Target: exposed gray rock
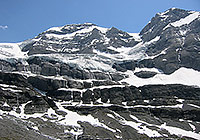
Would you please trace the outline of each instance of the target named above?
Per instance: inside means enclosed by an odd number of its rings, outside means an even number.
[[[30,68],[31,73],[38,74],[40,74],[42,69],[39,65],[33,64],[32,65],[31,63]]]
[[[189,15],[188,11],[180,9],[176,9],[172,8],[164,15],[168,16],[165,20],[165,17],[164,16],[160,16],[160,14],[156,14],[156,16],[152,18],[150,23],[145,26],[140,33],[141,34],[144,41],[149,41],[156,37],[156,36],[160,36],[161,33],[162,35],[163,29],[164,27],[168,25],[168,24],[176,21]],[[164,18],[164,22],[163,20]]]
[[[73,96],[73,101],[76,102],[80,102],[82,98],[81,99],[81,95],[82,93],[78,91],[74,91],[72,92]]]
[[[120,73],[116,73],[118,72],[114,73],[110,73],[110,75],[113,81],[119,81],[127,77],[127,76]]]
[[[49,79],[39,76],[33,77],[29,76],[31,77],[28,77],[28,82],[34,87],[40,90],[44,91],[48,91],[55,90],[59,88],[63,88],[67,87],[66,84],[67,86],[67,81],[63,80]]]
[[[54,91],[50,91],[46,93],[46,95],[55,99],[66,101],[68,101],[72,100],[72,91],[58,90],[52,90]]]
[[[101,72],[95,72],[93,73],[95,78],[95,79],[100,80],[109,80],[110,78],[108,74]]]
[[[137,64],[137,62],[135,61],[122,61],[124,62],[116,63],[112,66],[112,67],[119,71],[125,72],[127,70],[135,70],[135,68]]]
[[[82,89],[84,88],[84,84],[81,82],[76,81],[72,80],[69,80],[68,82],[68,86],[69,88]]]
[[[42,98],[34,97],[33,99],[32,97],[32,102],[31,102],[27,104],[26,105],[24,111],[25,114],[30,114],[39,113],[43,113],[47,112],[47,111],[49,107],[48,103]]]
[[[92,83],[90,82],[84,82],[86,81],[83,82],[84,88],[84,89],[91,88],[92,87]]]
[[[92,81],[94,87],[95,86],[101,86],[114,85],[118,85],[118,83],[110,80],[102,80],[104,81],[100,80],[102,81],[94,80],[96,81]]]
[[[12,117],[6,116],[2,118],[4,119],[0,119],[0,130],[1,128],[0,135],[0,139],[4,140],[9,139],[7,140],[13,139],[18,140],[22,139],[31,140],[35,139],[46,140],[51,140],[51,138],[46,137],[40,133],[39,133],[30,127],[28,123],[19,119],[14,118]]]
[[[55,68],[59,68],[59,64],[56,65],[58,66],[53,65],[50,63],[43,63],[41,67],[41,75],[50,76],[56,76],[57,74],[58,73],[59,73],[57,69]]]
[[[22,74],[8,73],[0,72],[0,83],[2,83],[10,85],[14,85],[22,87],[27,86],[27,87],[31,85],[27,82],[27,78],[26,77],[21,75]]]
[[[138,88],[141,90],[142,97],[147,99],[160,98],[166,98],[171,96],[180,98],[189,99],[199,99],[200,97],[200,89],[198,88],[182,85],[146,85]]]
[[[14,69],[14,65],[13,64],[8,62],[4,60],[0,60],[0,70],[3,71],[13,71]]]
[[[150,78],[156,75],[157,73],[156,72],[146,71],[139,71],[141,72],[137,72],[133,73],[138,77],[143,78]]]
[[[127,71],[126,69],[122,67],[118,64],[114,63],[112,67],[113,68],[117,70],[118,71],[124,72]]]
[[[90,90],[86,90],[83,94],[82,98],[83,102],[83,103],[88,104],[90,104],[92,100],[93,92]]]

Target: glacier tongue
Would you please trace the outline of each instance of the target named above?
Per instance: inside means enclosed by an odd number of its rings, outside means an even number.
[[[21,58],[26,58],[27,56],[27,52],[22,52],[19,46],[19,43],[0,43],[0,57],[1,59],[14,58],[18,59]]]

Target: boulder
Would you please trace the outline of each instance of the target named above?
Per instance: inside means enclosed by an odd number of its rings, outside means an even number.
[[[140,72],[136,72],[133,74],[140,78],[150,78],[156,75],[157,73],[156,72],[148,71],[138,71]]]
[[[110,75],[113,81],[119,81],[125,78],[127,76],[119,73],[110,73]]]

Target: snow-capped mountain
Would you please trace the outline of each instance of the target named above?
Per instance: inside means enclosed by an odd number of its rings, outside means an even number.
[[[29,54],[43,54],[56,53],[77,54],[93,54],[98,51],[102,52],[106,52],[112,54],[119,53],[116,48],[126,47],[128,48],[133,46],[138,43],[138,40],[140,40],[139,34],[137,38],[136,38],[125,32],[119,30],[113,27],[114,28],[109,29],[97,26],[93,24],[89,23],[84,23],[86,24],[78,24],[68,25],[61,27],[55,27],[51,28],[44,32],[38,35],[33,41],[31,45],[32,46],[28,45],[23,48],[23,51],[29,50]]]
[[[14,124],[27,134],[30,139],[68,139],[72,140],[77,139],[153,139],[164,139],[168,138],[175,139],[181,138],[190,139],[200,139],[199,111],[200,105],[200,25],[200,12],[190,11],[174,8],[172,8],[164,12],[156,14],[146,26],[142,29],[140,33],[128,33],[113,27],[109,28],[100,27],[94,24],[90,23],[66,25],[61,27],[53,27],[41,33],[34,38],[18,43],[0,43],[0,121],[3,127],[5,125],[4,131],[0,132],[0,138],[10,138],[17,137],[21,140],[25,135],[22,133],[7,135],[16,128],[11,128]]]

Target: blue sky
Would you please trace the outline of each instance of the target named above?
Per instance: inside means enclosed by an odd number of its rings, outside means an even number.
[[[141,30],[155,14],[159,12],[163,12],[170,8],[175,7],[183,9],[190,10],[200,11],[200,0],[0,0],[0,42],[19,42],[28,39],[32,38],[42,32],[53,26],[62,26],[66,24],[80,23],[91,22],[103,27],[115,27],[124,31],[131,32],[140,32]]]

